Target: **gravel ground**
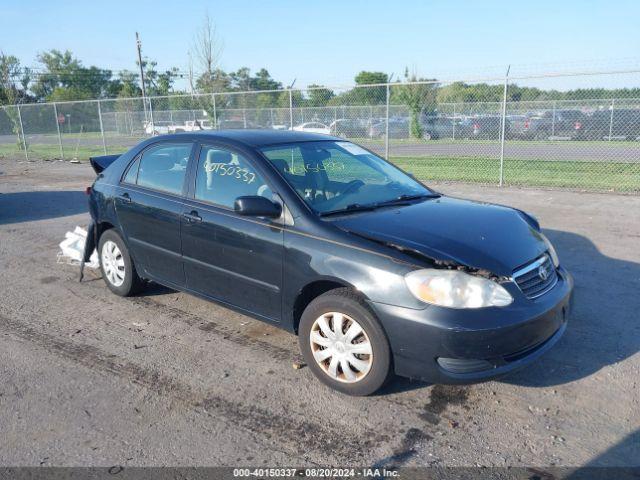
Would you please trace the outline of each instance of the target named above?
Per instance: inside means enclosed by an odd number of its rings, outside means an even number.
[[[123,299],[110,293],[97,273],[91,271],[83,283],[77,281],[77,267],[56,263],[57,245],[67,231],[89,222],[83,190],[94,178],[89,166],[55,162],[18,163],[3,159],[0,168],[0,465],[233,465],[278,466],[328,465],[549,466],[615,465],[640,467],[640,326],[638,322],[640,274],[640,197],[459,185],[436,185],[448,194],[513,205],[537,215],[576,281],[575,309],[564,338],[540,362],[502,381],[459,387],[431,385],[399,379],[374,398],[351,398],[332,392],[315,380],[308,368],[293,369],[299,355],[295,336],[202,300],[156,286],[137,298]]]

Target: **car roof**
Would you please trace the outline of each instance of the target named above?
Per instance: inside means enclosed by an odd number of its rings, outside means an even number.
[[[203,141],[216,139],[225,140],[230,140],[242,143],[248,146],[257,147],[269,145],[313,141],[344,141],[344,139],[328,135],[306,132],[282,130],[253,129],[231,129],[227,130],[204,131],[180,133],[172,135],[162,136],[165,138],[185,136],[189,136]]]

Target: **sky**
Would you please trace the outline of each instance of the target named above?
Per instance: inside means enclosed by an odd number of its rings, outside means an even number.
[[[175,67],[188,71],[188,52],[205,13],[209,13],[224,44],[220,65],[227,71],[246,66],[255,71],[265,66],[273,77],[287,85],[295,80],[298,87],[314,83],[335,86],[352,84],[354,76],[361,70],[381,71],[401,77],[406,67],[424,77],[443,79],[492,77],[503,75],[508,64],[512,75],[538,74],[544,72],[640,69],[640,0],[581,1],[569,0],[482,1],[352,0],[242,0],[134,1],[112,0],[108,2],[32,0],[13,2],[6,0],[0,6],[0,50],[18,57],[25,66],[37,66],[36,55],[50,49],[70,50],[87,66],[93,65],[115,71],[136,68],[135,31],[141,34],[144,55],[157,61],[160,69]],[[532,82],[539,86],[564,89],[570,86],[638,86],[639,74],[572,79],[554,79]]]

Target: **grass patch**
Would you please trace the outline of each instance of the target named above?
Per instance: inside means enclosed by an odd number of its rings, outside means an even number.
[[[556,161],[504,159],[504,183],[510,185],[558,187],[626,192],[640,192],[640,162],[636,163],[577,161]],[[489,158],[402,157],[391,157],[391,161],[403,169],[412,173],[421,180],[477,182],[481,183],[498,184],[500,163],[497,159]]]

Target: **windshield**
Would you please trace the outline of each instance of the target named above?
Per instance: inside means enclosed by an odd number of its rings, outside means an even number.
[[[381,204],[432,196],[434,193],[381,158],[350,142],[336,141],[320,141],[278,145],[262,148],[263,154],[283,175],[287,181],[313,210],[321,215],[381,207]]]

